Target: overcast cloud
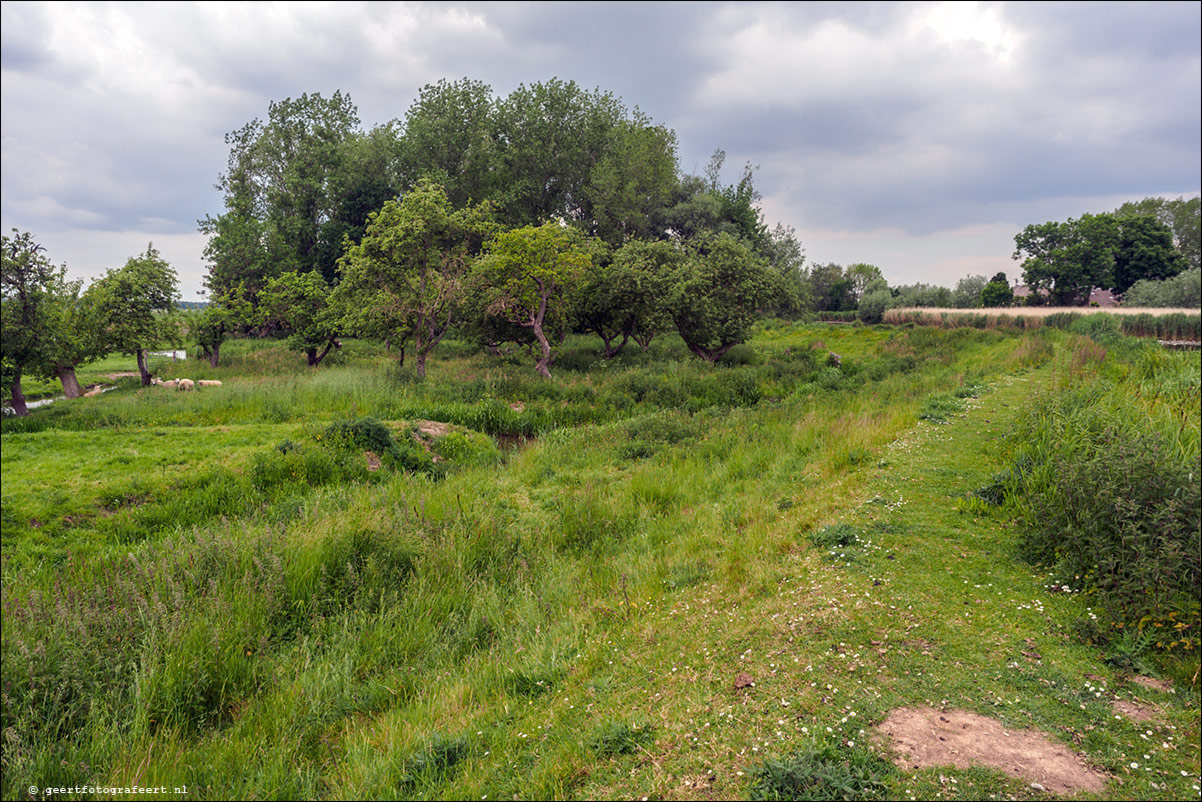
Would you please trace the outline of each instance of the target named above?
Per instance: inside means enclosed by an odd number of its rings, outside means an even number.
[[[366,127],[402,117],[422,85],[442,79],[481,79],[503,96],[519,85],[556,77],[607,90],[678,132],[682,168],[700,173],[715,147],[727,150],[727,180],[736,180],[745,161],[755,165],[767,221],[795,226],[811,262],[874,262],[893,284],[922,281],[950,286],[966,274],[1018,273],[1011,256],[1014,234],[1028,224],[1110,210],[1129,199],[1197,194],[1202,184],[1202,3],[716,4],[328,3],[72,4],[2,3],[2,184],[0,206],[3,230],[27,230],[76,276],[92,279],[154,243],[180,273],[184,299],[196,299],[205,270],[196,220],[222,211],[214,184],[227,159],[223,135],[266,113],[269,102],[306,93],[349,92]]]

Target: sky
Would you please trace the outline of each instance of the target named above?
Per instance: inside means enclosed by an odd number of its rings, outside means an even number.
[[[197,220],[223,211],[215,184],[229,154],[223,135],[267,114],[269,102],[308,93],[349,93],[365,128],[403,117],[423,85],[464,77],[485,82],[501,97],[521,85],[557,78],[612,93],[677,133],[682,170],[700,175],[717,147],[726,151],[726,181],[737,182],[745,163],[753,165],[766,223],[793,226],[810,263],[875,263],[892,285],[920,282],[952,286],[965,275],[1020,274],[1012,240],[1026,225],[1112,210],[1129,199],[1198,195],[1202,181],[1202,3],[1178,3],[199,3],[1,3],[0,136],[1,140],[0,229],[27,231],[74,277],[90,280],[154,245],[179,273],[183,300],[199,300],[206,268]]]

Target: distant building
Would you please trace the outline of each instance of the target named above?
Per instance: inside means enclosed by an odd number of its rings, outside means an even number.
[[[1089,306],[1108,307],[1113,307],[1118,305],[1119,301],[1114,294],[1113,291],[1108,289],[1095,288],[1091,290],[1089,298]]]
[[[1016,284],[1013,288],[1013,292],[1016,304],[1021,304],[1026,303],[1026,299],[1033,294],[1030,288],[1024,284]],[[1038,293],[1045,298],[1050,296],[1050,292],[1046,289],[1041,288]]]

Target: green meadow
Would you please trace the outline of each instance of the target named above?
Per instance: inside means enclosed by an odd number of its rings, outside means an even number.
[[[1199,799],[1199,353],[1168,351],[1087,319],[1062,329],[934,328],[768,322],[715,365],[693,358],[675,334],[606,361],[592,338],[569,336],[547,381],[524,352],[500,358],[453,340],[433,351],[424,382],[377,344],[349,340],[315,370],[275,341],[234,340],[223,346],[221,368],[197,360],[158,364],[161,378],[219,379],[223,385],[188,393],[138,385],[131,359],[112,357],[79,373],[81,383],[113,384],[103,396],[60,401],[2,425],[3,798],[29,799],[29,787],[166,787],[143,798],[251,798],[1046,799],[1049,793],[991,767],[905,766],[876,726],[899,707],[979,712],[1013,730],[1038,729],[1106,775],[1101,799]]]

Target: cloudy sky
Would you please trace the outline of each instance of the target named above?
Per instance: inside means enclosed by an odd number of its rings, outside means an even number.
[[[2,173],[0,225],[31,232],[76,277],[93,278],[153,243],[179,271],[184,299],[197,299],[205,269],[196,220],[222,210],[214,183],[226,162],[224,134],[267,112],[268,102],[307,93],[349,92],[366,127],[403,116],[421,86],[445,78],[481,79],[503,96],[519,85],[556,77],[607,90],[678,132],[682,169],[700,174],[715,147],[726,150],[729,182],[751,161],[768,223],[794,225],[811,262],[876,263],[893,284],[922,281],[950,286],[967,274],[1016,273],[1012,237],[1027,224],[1110,210],[1129,199],[1198,194],[1201,185],[1202,3],[633,3],[167,3],[2,3]]]

